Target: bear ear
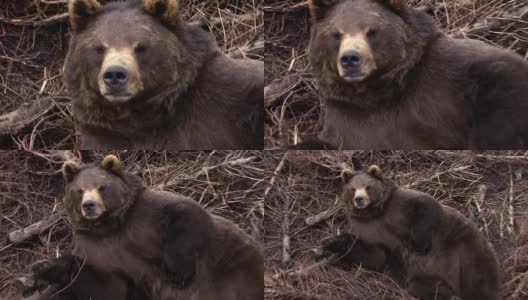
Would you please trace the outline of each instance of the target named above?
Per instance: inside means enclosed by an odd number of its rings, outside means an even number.
[[[95,0],[68,0],[68,11],[70,23],[73,32],[77,32],[83,30],[90,19],[102,11],[102,6]]]
[[[384,1],[381,1],[390,7],[398,11],[399,11],[403,10],[407,8],[407,1],[405,0],[382,0]]]
[[[370,175],[375,176],[373,177],[378,177],[378,178],[382,176],[382,172],[379,166],[375,165],[371,165],[368,169],[367,173]]]
[[[112,172],[118,174],[121,172],[121,163],[119,159],[114,155],[107,155],[103,160],[101,163],[101,166],[102,168]]]
[[[165,23],[172,25],[176,25],[179,21],[179,10],[177,0],[145,0],[143,7],[146,12],[153,16],[161,19]]]
[[[323,18],[325,15],[328,9],[329,9],[336,4],[339,0],[309,0],[309,9],[312,16],[315,20],[319,20]]]
[[[61,171],[63,175],[64,180],[68,183],[72,181],[75,175],[80,171],[80,167],[78,163],[74,161],[70,160],[64,162],[62,166]]]
[[[341,178],[343,182],[343,183],[347,183],[353,177],[353,173],[352,170],[348,169],[343,169],[341,172]]]

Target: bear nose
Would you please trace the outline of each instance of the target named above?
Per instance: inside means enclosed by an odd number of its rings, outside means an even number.
[[[360,66],[362,62],[362,57],[360,53],[356,51],[351,50],[344,53],[343,54],[340,59],[341,66],[346,69],[353,68]]]
[[[87,200],[85,201],[84,201],[82,205],[83,209],[87,211],[91,211],[91,210],[95,209],[96,203],[95,201],[91,200]]]
[[[103,79],[106,85],[111,88],[118,88],[126,84],[128,80],[128,74],[126,69],[122,67],[118,66],[112,66],[107,68],[103,75]]]
[[[360,196],[356,197],[355,198],[355,202],[359,205],[363,205],[364,198]]]

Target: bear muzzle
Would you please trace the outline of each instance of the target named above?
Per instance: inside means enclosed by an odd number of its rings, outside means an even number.
[[[364,188],[360,188],[362,189],[357,189],[355,194],[354,197],[354,206],[359,209],[362,209],[367,207],[370,203],[370,199],[368,194]]]
[[[121,49],[110,48],[106,51],[105,55],[99,76],[99,88],[100,92],[109,102],[116,103],[125,103],[134,97],[143,90],[143,82],[142,82],[137,62],[132,52],[132,50],[127,48]]]
[[[106,210],[104,203],[100,194],[97,190],[88,190],[84,192],[81,203],[81,210],[83,218],[90,220],[96,219],[100,217]]]
[[[363,80],[375,70],[374,58],[369,44],[364,34],[354,34],[356,35],[345,34],[341,42],[338,54],[337,63],[337,69],[340,77],[347,82],[359,82]]]

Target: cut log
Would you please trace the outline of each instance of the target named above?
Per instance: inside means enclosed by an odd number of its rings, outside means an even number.
[[[40,234],[47,230],[59,221],[60,217],[58,214],[53,214],[48,217],[44,219],[25,228],[13,231],[8,234],[9,241],[16,245],[21,243],[36,235]]]

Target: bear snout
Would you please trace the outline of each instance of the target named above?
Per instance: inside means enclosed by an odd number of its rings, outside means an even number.
[[[360,208],[365,206],[364,199],[363,197],[359,196],[354,199],[356,207]]]
[[[358,82],[363,80],[375,70],[376,66],[371,48],[369,42],[364,33],[360,33],[356,34],[344,34],[339,49],[337,57],[337,71],[342,79],[348,82]]]
[[[125,86],[128,81],[128,73],[126,69],[120,66],[109,66],[105,71],[103,75],[103,80],[107,87],[109,88],[110,92],[117,92],[124,86]]]
[[[96,219],[102,215],[106,211],[106,207],[100,194],[95,188],[91,190],[87,190],[84,194],[81,203],[81,211],[84,218],[89,219]]]
[[[87,211],[91,211],[95,210],[96,204],[94,200],[87,200],[83,202],[82,206],[83,210]]]
[[[343,54],[340,58],[340,63],[343,68],[352,73],[356,73],[361,65],[363,61],[363,58],[359,52],[351,50],[344,53]]]
[[[133,49],[129,48],[118,49],[112,48],[108,48],[105,53],[105,57],[100,70],[98,83],[100,92],[108,101],[116,103],[124,103],[136,96],[139,92],[143,91],[144,87],[141,78],[139,67],[136,59],[133,53]]]

